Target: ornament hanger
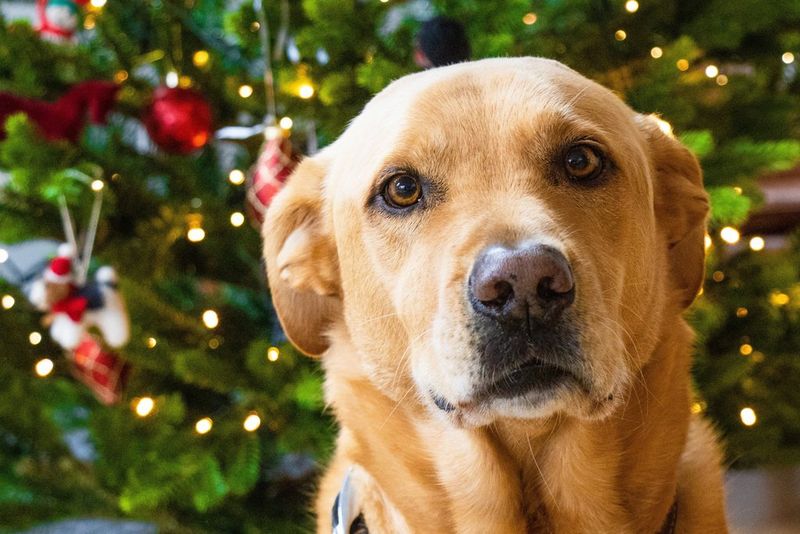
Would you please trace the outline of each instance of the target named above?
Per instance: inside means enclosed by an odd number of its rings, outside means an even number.
[[[77,255],[80,250],[79,244],[77,239],[73,222],[66,199],[62,194],[59,198],[59,209],[66,239],[67,242],[75,252],[76,275],[75,280],[77,286],[83,286],[86,282],[94,243],[99,222],[99,218],[103,200],[102,188],[95,191],[95,196],[92,207],[86,232],[83,238],[83,249],[81,254]]]

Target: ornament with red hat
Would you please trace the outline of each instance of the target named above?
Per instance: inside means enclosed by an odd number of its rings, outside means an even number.
[[[38,32],[43,39],[53,42],[74,44],[76,40],[75,35],[79,26],[81,17],[80,8],[86,4],[89,0],[37,0]]]

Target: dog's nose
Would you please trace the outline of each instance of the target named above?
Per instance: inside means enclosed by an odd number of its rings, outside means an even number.
[[[481,252],[473,266],[469,281],[470,300],[475,311],[483,315],[499,319],[515,319],[524,320],[532,318],[547,321],[554,319],[573,302],[575,292],[573,275],[568,261],[561,252],[550,246],[539,244],[533,244],[514,248],[491,246]]]

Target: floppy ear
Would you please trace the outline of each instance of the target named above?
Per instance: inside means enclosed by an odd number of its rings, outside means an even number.
[[[640,116],[639,121],[649,144],[654,181],[654,203],[657,226],[667,242],[671,284],[672,288],[680,294],[680,304],[684,309],[693,302],[703,282],[705,253],[704,240],[707,216],[709,209],[708,197],[703,187],[702,172],[695,156],[675,138],[661,131],[654,117]]]
[[[323,210],[323,179],[327,171],[327,162],[321,154],[315,158],[304,160],[290,177],[285,187],[273,200],[266,214],[262,231],[267,272],[273,303],[283,328],[292,343],[305,353],[314,356],[319,355],[328,348],[326,330],[334,319],[341,314],[341,308],[338,259],[330,225]]]

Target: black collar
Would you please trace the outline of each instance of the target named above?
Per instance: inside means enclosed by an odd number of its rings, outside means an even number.
[[[370,534],[359,506],[355,488],[351,480],[352,467],[347,473],[340,491],[336,496],[332,509],[332,534]],[[676,529],[678,512],[677,496],[657,534],[674,534]]]

